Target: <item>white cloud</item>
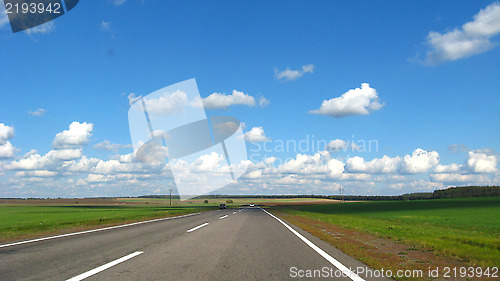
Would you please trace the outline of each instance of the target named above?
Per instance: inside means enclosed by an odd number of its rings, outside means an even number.
[[[140,99],[142,98],[142,95],[136,96],[136,94],[135,93],[131,93],[127,96],[129,103],[130,107],[131,106]]]
[[[54,31],[55,31],[56,27],[55,23],[52,21],[51,21],[44,24],[31,28],[26,30],[26,33],[30,35],[33,34],[43,34],[50,33]]]
[[[289,81],[291,80],[295,80],[301,77],[306,73],[313,73],[315,66],[312,64],[308,64],[310,65],[306,65],[302,66],[302,70],[293,70],[289,68],[288,68],[283,71],[279,71],[276,67],[275,70],[275,78],[279,80],[285,80]]]
[[[16,149],[9,141],[4,142],[6,143],[0,144],[0,159],[5,158],[10,158],[14,157]]]
[[[326,147],[326,150],[330,152],[337,152],[342,150],[344,151],[351,150],[355,150],[359,149],[358,145],[352,142],[350,143],[346,141],[340,139],[336,139],[329,142]]]
[[[430,179],[435,182],[438,182],[454,184],[486,184],[491,183],[490,179],[484,176],[485,175],[473,174],[467,174],[447,173],[440,173],[436,174],[430,174]]]
[[[328,161],[327,167],[329,168],[331,172],[331,176],[336,177],[341,176],[345,169],[345,164],[341,161],[336,159],[332,159]]]
[[[85,123],[80,123],[75,121],[70,124],[69,129],[59,133],[55,137],[53,143],[53,147],[57,149],[66,148],[74,148],[79,147],[88,143],[92,135],[91,132],[93,129],[93,124],[84,122]]]
[[[295,159],[291,159],[279,166],[277,171],[280,173],[291,174],[305,174],[309,175],[320,174],[337,174],[339,169],[340,169],[337,162],[328,162],[329,158],[329,154],[325,151],[321,151],[313,155],[297,154]]]
[[[346,167],[349,172],[358,173],[367,173],[371,174],[388,173],[396,173],[400,166],[402,159],[398,156],[394,158],[389,157],[384,155],[381,159],[376,158],[367,162],[361,157],[357,156],[347,159],[346,163]]]
[[[232,94],[228,95],[224,93],[214,93],[203,99],[203,104],[206,109],[225,109],[230,106],[237,105],[255,106],[256,102],[254,97],[239,91],[233,90]]]
[[[498,163],[498,161],[497,156],[493,155],[489,155],[482,153],[477,153],[469,150],[468,155],[468,159],[466,160],[466,164],[470,171],[474,173],[492,173],[496,171],[496,167]]]
[[[14,137],[14,127],[12,126],[5,125],[4,123],[0,123],[0,144],[4,144],[8,140]]]
[[[189,104],[188,98],[186,93],[178,89],[177,91],[170,93],[167,92],[157,98],[146,98],[145,100],[146,108],[150,114],[163,115],[171,115],[180,112],[184,111],[185,106]],[[129,102],[130,100],[130,94],[129,96]]]
[[[100,27],[102,31],[107,32],[112,32],[111,26],[111,22],[107,22],[103,20],[104,21],[101,21]]]
[[[126,148],[132,148],[132,145],[128,144],[125,145],[121,144],[112,143],[112,142],[108,140],[105,140],[101,142],[94,145],[93,148],[111,151],[118,151],[119,149]]]
[[[28,115],[29,113],[30,115],[39,117],[44,115],[46,114],[46,110],[42,108],[39,108],[33,111],[28,111]]]
[[[246,141],[253,142],[264,142],[269,140],[265,135],[265,133],[262,127],[253,127],[252,129],[244,134],[244,138]]]
[[[446,165],[442,165],[440,164],[435,167],[433,171],[435,173],[452,173],[460,171],[461,167],[460,165],[453,163],[454,164]]]
[[[126,2],[128,1],[126,0],[108,0],[108,2],[109,2],[116,6],[120,6]]]
[[[0,159],[5,158],[10,158],[14,157],[15,151],[17,150],[8,140],[12,139],[14,136],[14,127],[12,126],[5,125],[4,123],[0,123]]]
[[[47,156],[56,160],[60,160],[65,161],[77,159],[81,157],[82,157],[82,150],[81,148],[77,148],[75,149],[65,149],[53,150],[48,153]]]
[[[385,104],[380,103],[377,91],[367,83],[362,83],[360,88],[351,89],[339,97],[323,101],[321,106],[319,109],[310,111],[310,113],[325,115],[338,118],[353,115],[366,115],[381,109]]]
[[[229,122],[217,123],[214,127],[215,130],[218,134],[227,135],[231,134],[237,131],[240,125],[234,122],[228,121]]]
[[[439,164],[439,156],[438,152],[434,151],[426,151],[418,148],[410,155],[405,155],[403,160],[402,167],[403,172],[410,173],[410,174],[417,173],[423,173],[427,172],[432,168]]]
[[[427,53],[426,62],[430,64],[434,64],[446,61],[453,61],[459,59],[468,57],[472,55],[487,51],[496,45],[490,42],[490,38],[500,33],[500,2],[494,2],[475,15],[473,21],[465,23],[461,29],[456,29],[442,34],[434,31],[429,32],[427,39],[427,43],[431,48]]]
[[[259,98],[258,102],[260,107],[265,107],[269,105],[270,103],[270,101],[264,97],[259,97]]]

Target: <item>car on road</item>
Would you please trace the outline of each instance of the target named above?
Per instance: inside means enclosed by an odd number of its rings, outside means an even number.
[[[227,209],[226,204],[220,204],[219,207],[219,209],[226,209],[226,207]]]
[[[255,205],[254,204],[250,204],[250,207],[255,207]]]

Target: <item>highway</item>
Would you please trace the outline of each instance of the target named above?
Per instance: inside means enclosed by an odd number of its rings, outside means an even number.
[[[18,244],[14,243],[0,245],[0,280],[193,280],[372,280],[384,280],[380,278],[371,278],[360,272],[361,267],[365,272],[371,269],[360,262],[304,231],[258,207],[237,209],[226,209],[176,218],[166,219],[120,227]],[[315,278],[307,278],[308,274],[314,274]]]

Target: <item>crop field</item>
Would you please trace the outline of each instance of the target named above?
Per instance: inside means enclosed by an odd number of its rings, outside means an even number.
[[[406,201],[364,202],[345,204],[316,205],[285,207],[278,210],[284,214],[311,219],[310,221],[338,226],[343,229],[348,229],[367,233],[399,243],[410,245],[409,250],[416,249],[424,249],[428,251],[464,262],[469,265],[494,267],[500,265],[500,197],[484,197],[480,198],[468,198]]]

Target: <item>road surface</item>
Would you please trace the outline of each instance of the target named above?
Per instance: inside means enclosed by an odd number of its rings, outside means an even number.
[[[360,272],[362,267],[365,272],[370,269],[360,262],[302,230],[258,207],[239,209],[228,209],[110,229],[20,244],[0,245],[0,280],[179,280],[356,280],[378,280]],[[317,278],[305,278],[312,275]]]

